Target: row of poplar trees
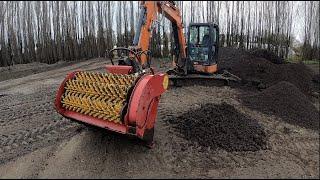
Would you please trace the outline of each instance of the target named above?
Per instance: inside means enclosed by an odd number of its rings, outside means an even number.
[[[7,66],[22,63],[38,62],[49,63],[54,63],[58,61],[67,61],[103,57],[106,51],[116,46],[130,46],[135,33],[139,15],[139,2],[127,1],[99,1],[95,2],[87,1],[0,1],[0,66]],[[278,1],[261,1],[257,2],[235,1],[230,2],[216,1],[205,1],[191,2],[175,1],[180,10],[186,28],[190,22],[214,22],[219,24],[221,46],[230,46],[247,49],[256,48],[263,48],[268,49],[283,57],[287,57],[292,41],[292,24],[296,14],[293,9],[294,2]],[[303,24],[305,33],[303,55],[310,59],[319,59],[319,2],[307,1],[304,4],[305,11]],[[160,15],[152,29],[153,33],[151,41],[152,56],[159,57],[169,56],[170,52],[170,45],[173,39],[169,21]]]

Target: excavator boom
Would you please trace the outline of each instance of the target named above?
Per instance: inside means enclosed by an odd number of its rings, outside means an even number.
[[[141,1],[140,4],[141,8],[139,21],[133,43],[132,49],[139,50],[145,52],[149,50],[150,45],[150,41],[152,33],[152,27],[158,16],[158,14],[162,14],[164,16],[172,22],[173,34],[175,42],[175,56],[177,57],[174,63],[179,64],[177,65],[183,66],[183,62],[186,58],[186,42],[185,37],[183,31],[183,25],[179,9],[175,5],[173,1]],[[143,54],[141,57],[140,63],[144,66],[147,62],[147,55]]]

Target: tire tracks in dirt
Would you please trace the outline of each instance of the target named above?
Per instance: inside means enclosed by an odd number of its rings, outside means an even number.
[[[0,120],[0,164],[1,164],[13,158],[15,158],[39,148],[47,146],[65,138],[71,137],[81,125],[72,122],[61,116],[55,111],[53,101],[54,101],[55,91],[50,86],[45,88],[41,88],[31,94],[26,95],[22,94],[14,94],[6,97],[0,101],[7,101],[5,105],[0,106],[0,111],[1,115]]]
[[[97,62],[97,60],[92,60],[83,62],[71,66],[67,66],[62,68],[40,73],[17,79],[0,82],[0,91],[4,91],[12,88],[16,88],[19,86],[30,84],[33,85],[38,82],[51,79],[60,79],[64,78],[67,74],[71,72],[82,68],[84,70],[90,70],[99,68],[103,68],[106,63],[105,61]]]
[[[0,83],[0,89],[12,93],[5,96],[0,97],[0,123],[0,167],[6,168],[8,163],[12,167],[10,171],[15,173],[15,167],[28,166],[25,172],[20,172],[19,177],[66,177],[70,178],[75,177],[79,178],[90,177],[128,177],[132,178],[143,177],[228,177],[236,174],[237,170],[250,177],[259,174],[256,170],[267,169],[264,175],[272,174],[267,177],[288,177],[287,172],[297,171],[296,177],[319,177],[319,160],[319,142],[319,137],[312,132],[282,123],[275,117],[262,114],[243,107],[235,98],[240,91],[227,87],[216,87],[194,86],[169,89],[161,98],[159,105],[155,131],[155,139],[156,145],[155,149],[147,149],[137,142],[140,142],[118,134],[113,134],[105,130],[95,130],[78,124],[63,117],[55,111],[53,103],[58,84],[71,69],[76,69],[73,65],[59,69],[41,73],[14,80]],[[192,144],[184,139],[169,125],[165,121],[207,102],[219,103],[225,102],[234,106],[240,111],[259,121],[271,137],[269,141],[271,149],[254,152],[228,152],[221,150],[200,149],[197,144]],[[89,61],[93,64],[79,63],[87,70],[101,69],[105,62],[99,61]],[[27,94],[20,94],[15,91],[24,86],[31,87],[36,90]],[[277,171],[280,159],[286,165]],[[285,127],[290,129],[290,133],[285,134]],[[32,162],[33,159],[41,159],[41,162]],[[29,159],[28,163],[20,162],[25,159]],[[45,80],[44,87],[37,88],[43,84]],[[22,82],[30,79],[29,83]],[[45,81],[48,77],[52,81]],[[29,167],[36,163],[36,167]],[[305,170],[302,175],[300,169]],[[6,173],[2,172],[6,178]]]
[[[70,124],[69,122],[60,120],[54,123],[50,123],[49,125],[45,125],[28,130],[21,130],[12,134],[0,135],[0,146],[1,144],[0,150],[1,154],[0,158],[0,164],[6,161],[11,159],[22,155],[39,148],[44,147],[51,143],[47,143],[56,139],[62,138],[64,137],[60,135],[64,132],[73,130],[79,126],[78,124]],[[33,150],[28,150],[30,146],[35,146],[39,146],[31,149]]]
[[[103,70],[106,62],[100,59],[92,60],[65,67],[27,76],[21,78],[0,82],[0,89],[6,91],[5,96],[1,96],[0,101],[0,157],[0,165],[12,159],[16,158],[40,148],[48,146],[69,138],[78,133],[79,129],[83,128],[84,126],[63,117],[57,113],[54,107],[54,100],[58,86],[67,73],[71,72],[77,69],[96,70]],[[16,91],[22,89],[27,89],[27,93]]]

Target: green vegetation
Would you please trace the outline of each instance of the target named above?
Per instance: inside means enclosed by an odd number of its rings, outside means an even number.
[[[319,60],[303,60],[302,62],[305,64],[318,64],[319,66],[320,62]]]
[[[295,63],[301,62],[305,64],[318,64],[319,66],[320,62],[320,61],[316,59],[304,59],[304,58],[300,56],[295,55],[290,57],[289,57],[284,61],[288,62]]]

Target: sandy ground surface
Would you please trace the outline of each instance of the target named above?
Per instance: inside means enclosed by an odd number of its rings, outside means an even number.
[[[0,178],[171,178],[188,178],[192,177],[209,178],[319,178],[319,132],[284,123],[279,117],[271,116],[249,109],[242,105],[238,99],[239,94],[245,94],[257,93],[254,91],[245,91],[238,88],[210,86],[187,86],[176,88],[171,88],[161,97],[155,130],[155,148],[151,149],[146,148],[137,140],[101,129],[81,125],[64,118],[55,111],[53,103],[57,89],[67,73],[77,69],[102,71],[106,61],[102,59],[96,59],[69,65],[61,65],[48,71],[34,74],[27,73],[21,78],[7,80],[0,82]],[[199,145],[188,142],[167,121],[181,114],[208,102],[216,104],[226,103],[232,105],[241,113],[257,121],[264,129],[268,136],[268,148],[265,150],[241,152],[228,152],[222,149],[214,150],[201,148]]]

